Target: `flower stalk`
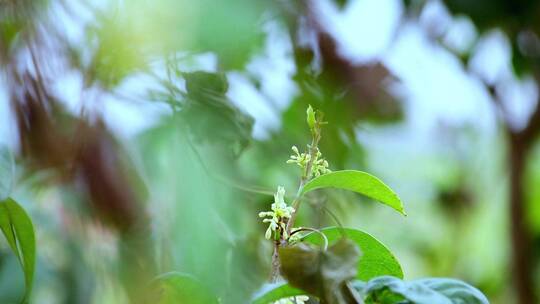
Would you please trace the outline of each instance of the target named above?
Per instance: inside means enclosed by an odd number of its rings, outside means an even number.
[[[301,195],[304,185],[314,177],[330,172],[328,162],[322,158],[322,154],[317,147],[321,138],[321,126],[327,123],[323,121],[323,113],[319,111],[315,112],[310,105],[306,111],[307,116],[306,120],[311,132],[312,139],[307,153],[301,153],[296,146],[291,147],[294,153],[286,163],[294,163],[302,168],[302,174],[297,192],[291,206],[287,206],[283,199],[284,195],[284,191],[283,187],[278,187],[278,191],[275,195],[274,203],[271,207],[272,211],[258,213],[260,217],[265,217],[264,222],[270,224],[264,236],[270,240],[273,235],[274,245],[274,250],[272,256],[272,269],[270,281],[275,283],[279,278],[280,274],[279,247],[287,245],[294,225],[301,202]]]
[[[321,138],[321,129],[323,124],[327,124],[323,120],[323,113],[319,111],[316,113],[319,115],[315,115],[313,109],[309,105],[307,112],[307,119],[310,129],[312,137],[311,143],[309,146],[309,154],[308,160],[305,166],[305,169],[301,178],[296,196],[292,204],[294,211],[290,219],[287,223],[286,230],[289,235],[290,233],[295,221],[301,202],[301,193],[305,184],[312,178],[313,172],[317,176],[329,172],[327,161],[321,158],[321,153],[318,148],[318,145]]]

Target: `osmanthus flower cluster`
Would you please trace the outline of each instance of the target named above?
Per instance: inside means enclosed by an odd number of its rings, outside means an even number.
[[[309,153],[299,153],[299,151],[297,147],[292,145],[292,149],[295,154],[296,155],[291,155],[289,160],[287,160],[287,163],[294,163],[296,164],[303,169],[305,168],[310,159],[311,158]]]
[[[330,173],[329,165],[328,161],[322,158],[322,154],[318,148],[316,148],[316,152],[315,157],[312,163],[311,174],[308,178],[313,177],[317,177],[323,174]],[[297,146],[292,146],[292,150],[296,155],[291,155],[289,160],[287,160],[287,163],[292,164],[290,163],[297,164],[301,168],[302,168],[306,175],[307,166],[311,159],[311,154],[307,153],[299,153]],[[308,145],[308,150],[310,150],[312,146]]]
[[[265,234],[266,239],[270,239],[272,237],[272,233],[280,232],[284,239],[288,238],[286,226],[287,222],[291,217],[295,210],[293,207],[287,205],[284,199],[285,195],[285,190],[283,186],[279,186],[277,190],[276,194],[274,194],[274,202],[271,206],[271,211],[264,212],[260,212],[258,216],[262,218],[267,217],[262,221],[269,224]],[[275,234],[274,234],[274,236],[280,236]]]
[[[284,239],[288,239],[287,224],[295,210],[293,207],[287,205],[285,201],[285,188],[279,185],[277,191],[274,195],[274,202],[271,206],[271,211],[263,212],[259,212],[259,217],[264,218],[263,222],[269,224],[265,234],[265,239],[271,239],[273,235],[274,240]],[[309,300],[309,296],[301,295],[281,299],[277,301],[273,302],[273,304],[304,304]]]
[[[312,298],[324,303],[397,303],[440,304],[444,303],[489,304],[487,298],[477,289],[462,281],[444,278],[429,278],[410,281],[403,281],[404,274],[398,260],[386,246],[370,235],[360,230],[343,227],[327,227],[320,229],[305,227],[294,228],[295,220],[305,195],[314,190],[326,188],[334,188],[352,191],[373,199],[405,215],[404,206],[397,194],[378,178],[366,172],[354,170],[343,170],[332,172],[328,169],[329,165],[318,149],[318,144],[321,138],[321,126],[325,124],[322,111],[315,111],[310,106],[307,110],[307,122],[311,132],[312,140],[305,153],[301,153],[296,146],[291,147],[294,153],[287,162],[298,165],[302,171],[297,193],[289,207],[285,201],[285,189],[279,186],[270,211],[258,213],[265,223],[269,223],[264,237],[273,241],[272,267],[269,280],[271,285],[253,299],[253,304],[304,304]]]
[[[293,207],[287,205],[284,198],[285,196],[285,188],[279,185],[277,191],[274,195],[274,202],[271,206],[271,211],[261,212],[259,213],[259,217],[264,218],[263,222],[269,224],[265,234],[265,239],[271,239],[273,232],[275,239],[283,238],[285,241],[289,237],[287,229],[287,223],[291,218],[295,210]],[[300,153],[297,147],[293,145],[292,149],[295,154],[291,156],[287,163],[295,163],[302,168],[304,174],[307,178],[316,177],[331,172],[328,162],[322,157],[322,154],[317,147],[313,161],[310,153]],[[308,148],[311,149],[311,148],[308,144]],[[274,233],[279,232],[279,234]]]
[[[296,146],[292,146],[293,153],[287,163],[296,164],[301,168],[302,172],[299,191],[291,206],[287,205],[285,201],[285,189],[281,186],[278,187],[277,191],[274,195],[274,202],[271,206],[271,211],[260,212],[259,217],[264,218],[263,223],[268,223],[268,227],[265,233],[266,239],[271,239],[275,241],[274,247],[272,281],[276,280],[279,274],[278,247],[285,246],[296,243],[296,239],[290,235],[298,237],[295,233],[308,228],[293,228],[296,214],[300,201],[300,192],[304,184],[312,179],[331,172],[328,168],[329,164],[323,157],[317,146],[320,139],[320,128],[323,123],[322,118],[322,113],[318,112],[318,116],[310,106],[307,111],[307,122],[312,134],[312,140],[311,145],[307,145],[307,151],[302,154]],[[287,304],[304,303],[309,300],[309,296],[299,296],[287,297],[274,302],[274,304]]]

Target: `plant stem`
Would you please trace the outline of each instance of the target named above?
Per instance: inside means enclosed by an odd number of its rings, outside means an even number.
[[[272,256],[272,270],[270,278],[270,282],[273,283],[277,282],[279,278],[280,274],[280,268],[279,251],[280,241],[274,241],[274,250]]]
[[[303,175],[300,181],[296,196],[292,203],[294,210],[291,217],[287,223],[285,231],[287,235],[290,235],[291,230],[293,226],[301,203],[301,196],[302,190],[305,184],[310,180],[313,166],[313,162],[315,161],[317,155],[318,149],[318,144],[321,138],[320,133],[320,125],[317,123],[316,127],[312,131],[312,140],[309,152],[310,155],[310,159],[307,164]],[[270,282],[275,282],[278,280],[280,273],[279,247],[287,244],[287,240],[284,239],[282,233],[280,240],[274,242],[274,250],[272,256],[272,270],[270,278]]]
[[[310,148],[310,159],[306,166],[305,172],[301,179],[295,200],[293,201],[292,205],[295,210],[287,224],[286,228],[287,234],[289,234],[294,224],[301,202],[301,193],[304,186],[309,180],[311,176],[313,166],[313,162],[315,161],[317,155],[318,149],[318,144],[321,137],[320,134],[319,127],[317,127],[312,137],[312,142]]]

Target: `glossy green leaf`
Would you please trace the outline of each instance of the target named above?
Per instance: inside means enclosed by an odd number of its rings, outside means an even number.
[[[0,201],[7,199],[9,196],[13,186],[14,170],[14,162],[13,157],[9,150],[5,147],[0,147]]]
[[[323,188],[335,188],[348,190],[359,193],[387,205],[405,215],[405,213],[402,202],[395,192],[391,189],[378,178],[365,172],[352,170],[345,170],[341,171],[337,171],[325,174],[313,179],[306,184],[302,190],[302,195],[313,190]]]
[[[11,249],[16,255],[20,261],[20,257],[14,232],[12,228],[10,215],[5,203],[2,201],[0,204],[0,228],[8,243]]]
[[[191,275],[179,272],[169,272],[159,276],[153,281],[152,286],[153,291],[152,296],[155,298],[148,299],[147,303],[170,304],[180,303],[185,304],[217,304],[219,299],[203,284],[197,279]]]
[[[443,278],[431,278],[415,280],[408,282],[403,281],[397,278],[389,276],[385,276],[372,279],[368,282],[355,282],[353,285],[364,298],[366,304],[385,303],[395,303],[395,299],[399,299],[399,303],[411,304],[489,304],[488,300],[479,290],[464,282],[455,279]]]
[[[274,284],[269,284],[265,286],[257,293],[252,301],[252,304],[265,304],[272,303],[281,299],[290,297],[295,296],[304,295],[307,293],[300,289],[295,288],[286,283],[278,283]]]
[[[31,219],[20,205],[10,198],[0,202],[0,227],[10,246],[13,252],[17,257],[20,262],[24,272],[26,289],[22,303],[26,303],[28,301],[32,288],[35,267],[36,249],[34,228]]]
[[[375,238],[369,234],[359,230],[347,228],[330,227],[321,230],[328,240],[331,243],[341,238],[343,234],[357,245],[360,249],[362,254],[357,265],[357,279],[366,281],[379,276],[388,275],[403,278],[403,271],[398,261],[389,249]],[[320,235],[316,233],[310,233],[302,239],[316,245],[321,245],[323,241]]]

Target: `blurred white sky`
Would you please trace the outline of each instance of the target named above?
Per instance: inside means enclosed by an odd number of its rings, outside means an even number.
[[[489,33],[483,37],[474,52],[470,67],[464,66],[448,49],[459,51],[470,49],[477,34],[470,20],[462,16],[452,17],[438,1],[431,1],[421,14],[419,23],[407,20],[403,15],[402,0],[351,0],[345,9],[340,11],[328,0],[317,0],[321,15],[339,41],[341,54],[359,64],[368,64],[380,59],[401,82],[391,85],[391,91],[403,99],[407,119],[399,128],[387,133],[389,137],[380,137],[386,131],[360,132],[358,139],[374,143],[378,140],[397,145],[405,141],[421,142],[429,139],[430,132],[439,124],[457,125],[470,124],[485,132],[492,133],[495,129],[495,114],[487,93],[481,83],[481,79],[494,83],[504,83],[500,93],[511,115],[509,119],[515,128],[521,128],[528,118],[537,98],[537,89],[532,79],[516,80],[511,72],[509,47],[505,37],[499,32]],[[298,90],[291,78],[295,71],[291,56],[291,44],[282,28],[273,22],[267,22],[266,29],[269,35],[263,54],[254,57],[247,70],[261,81],[262,85],[260,92],[249,82],[247,76],[239,72],[229,72],[230,88],[229,97],[243,110],[256,118],[254,137],[265,138],[271,130],[280,128],[279,113],[285,109]],[[104,116],[111,129],[121,137],[130,138],[157,122],[161,114],[168,113],[164,107],[153,103],[122,101],[113,96],[104,96]],[[80,112],[80,90],[82,83],[81,77],[73,73],[61,77],[55,89],[73,113]],[[13,145],[16,138],[5,91],[0,89],[0,143]],[[140,92],[153,84],[139,75],[126,81],[120,88],[121,95],[127,95],[140,100]],[[65,16],[57,16],[73,41],[82,41],[77,24]],[[216,65],[214,56],[205,54],[198,64],[205,70],[214,70]],[[438,39],[444,42],[444,47],[433,40]]]

